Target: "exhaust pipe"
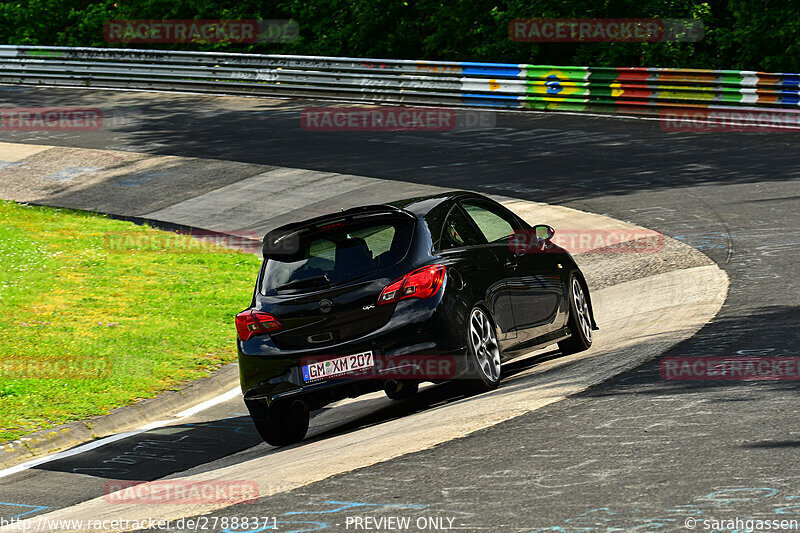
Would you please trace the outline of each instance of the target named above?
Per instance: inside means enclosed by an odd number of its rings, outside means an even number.
[[[304,413],[309,410],[309,407],[305,401],[297,399],[292,404],[292,410],[294,413],[299,415]]]
[[[396,380],[387,380],[384,385],[384,390],[387,395],[395,394],[402,389],[402,384]]]

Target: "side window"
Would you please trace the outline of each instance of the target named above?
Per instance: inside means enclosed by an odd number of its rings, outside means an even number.
[[[480,235],[477,232],[471,222],[459,207],[455,206],[448,215],[445,221],[442,232],[440,249],[446,249],[477,245],[483,242]]]
[[[513,235],[518,226],[517,222],[506,213],[489,204],[471,200],[467,200],[462,202],[463,207],[479,228],[489,243],[498,242],[508,238]]]

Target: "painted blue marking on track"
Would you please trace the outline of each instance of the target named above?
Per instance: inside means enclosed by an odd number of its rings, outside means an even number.
[[[102,169],[99,167],[89,167],[71,166],[56,172],[48,175],[43,178],[47,180],[59,182],[68,181],[85,173],[95,172]]]
[[[116,183],[116,185],[125,186],[136,187],[154,178],[161,178],[169,176],[169,172],[158,171],[153,172],[146,172],[137,174]]]
[[[306,528],[302,529],[295,529],[285,532],[288,533],[303,533],[322,530],[328,528],[329,524],[324,522],[308,521],[277,521],[277,524],[307,524],[319,527]]]
[[[406,509],[418,509],[426,507],[425,505],[405,504],[378,504],[354,502],[326,501],[325,504],[335,505],[339,505],[339,507],[330,510],[318,511],[297,511],[284,513],[284,515],[313,514],[330,514],[357,507],[386,507]]]
[[[717,503],[721,503],[727,505],[733,502],[739,502],[744,501],[748,502],[772,497],[778,494],[778,489],[763,487],[755,488],[742,488],[724,489],[712,492],[705,496],[705,499],[710,500]],[[750,497],[748,493],[754,493]]]
[[[9,520],[18,518],[50,508],[47,506],[37,506],[25,504],[21,504],[6,502],[0,502],[0,506],[10,506],[15,507],[30,508],[31,510],[12,516],[8,518]]]

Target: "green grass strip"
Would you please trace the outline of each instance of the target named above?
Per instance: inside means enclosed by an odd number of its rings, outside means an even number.
[[[109,412],[113,409],[179,386],[183,382],[209,375],[212,370],[235,359],[235,330],[232,316],[249,304],[259,261],[258,257],[181,235],[91,214],[62,209],[28,206],[0,200],[0,432],[1,443],[35,431]]]

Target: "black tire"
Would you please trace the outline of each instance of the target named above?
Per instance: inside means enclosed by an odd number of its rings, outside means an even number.
[[[466,374],[462,382],[462,388],[469,392],[486,392],[497,388],[501,379],[502,369],[500,362],[500,353],[493,321],[487,312],[476,306],[470,311],[467,324],[467,345],[468,349],[467,356]]]
[[[415,381],[405,380],[400,382],[401,386],[400,388],[392,392],[384,391],[386,395],[389,399],[397,401],[407,399],[415,396],[418,392],[419,386],[419,382]]]
[[[253,422],[258,432],[265,442],[273,446],[286,446],[303,440],[308,430],[310,417],[308,412],[298,413],[287,410],[278,410],[260,405],[254,408],[248,404]]]
[[[570,280],[569,294],[570,308],[570,313],[568,324],[571,333],[571,337],[558,343],[559,348],[563,355],[568,355],[588,350],[592,344],[592,323],[587,301],[582,284],[574,275]]]

